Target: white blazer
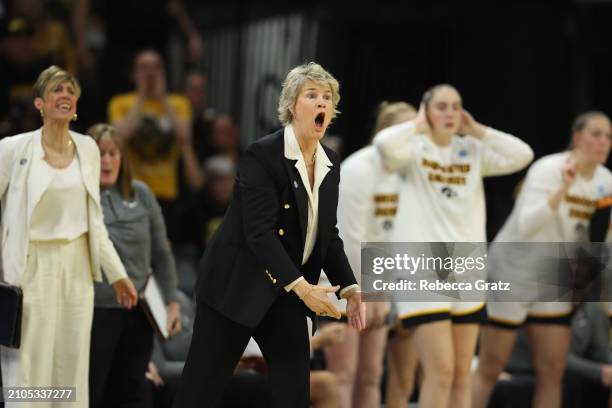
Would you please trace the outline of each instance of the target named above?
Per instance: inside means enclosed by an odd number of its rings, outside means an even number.
[[[29,242],[29,228],[33,210],[50,184],[52,176],[43,162],[44,154],[40,129],[0,140],[0,189],[1,213],[0,250],[4,280],[12,284],[19,285],[26,267]],[[79,160],[81,172],[88,195],[87,205],[88,209],[89,244],[92,274],[95,280],[101,280],[101,267],[111,283],[128,276],[110,239],[104,223],[99,191],[100,169],[100,156],[98,146],[92,138],[70,131]],[[55,216],[50,212],[49,217]]]

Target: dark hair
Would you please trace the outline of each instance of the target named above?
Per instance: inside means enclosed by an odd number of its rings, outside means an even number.
[[[119,187],[119,191],[124,200],[131,200],[134,196],[134,189],[132,183],[133,179],[130,162],[125,148],[114,127],[105,123],[100,123],[92,126],[88,129],[87,134],[91,136],[96,142],[99,145],[103,137],[109,136],[117,146],[121,154],[121,165],[119,171],[117,183]]]
[[[203,77],[207,82],[208,80],[208,75],[206,71],[205,70],[191,69],[192,70],[188,70],[184,75],[183,82],[185,82],[187,78],[193,75],[197,75]]]
[[[433,86],[426,90],[422,98],[421,103],[427,106],[431,100],[432,100],[434,95],[438,90],[442,88],[447,87],[452,89],[459,94],[459,92],[454,86],[447,83],[442,83]]]
[[[144,54],[147,53],[152,53],[156,55],[159,59],[161,63],[163,69],[165,69],[165,59],[161,52],[158,50],[154,48],[144,48],[134,53],[132,58],[131,65],[131,73],[135,72],[138,59]]]
[[[603,112],[599,111],[588,111],[578,115],[574,120],[572,124],[572,132],[581,132],[587,124],[589,120],[595,117],[604,117],[610,121],[608,115]]]

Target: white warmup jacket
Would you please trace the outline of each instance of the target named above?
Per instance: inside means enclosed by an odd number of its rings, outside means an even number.
[[[40,129],[0,140],[0,199],[2,207],[1,216],[0,247],[4,280],[10,283],[20,285],[20,279],[26,268],[29,238],[29,227],[33,211],[52,179],[52,174],[45,167],[41,135]],[[88,210],[89,244],[92,274],[95,280],[101,280],[101,266],[111,283],[128,276],[109,238],[103,220],[99,191],[100,169],[100,153],[93,138],[70,131],[80,163],[82,176],[88,195]]]
[[[467,135],[463,136],[453,135],[449,146],[437,146],[428,134],[416,134],[414,123],[408,122],[384,129],[375,136],[374,143],[381,153],[386,167],[400,172],[403,181],[400,188],[400,204],[392,237],[393,242],[486,242],[486,213],[483,177],[505,175],[521,170],[531,162],[534,155],[532,149],[518,138],[488,127],[483,140]],[[397,302],[396,306],[400,320],[441,312],[448,312],[452,315],[465,315],[478,312],[483,306],[482,298],[468,301],[450,301],[443,296],[437,297],[432,293],[431,302]],[[463,277],[464,282],[480,278],[479,273]]]
[[[400,177],[396,172],[391,172],[384,167],[381,156],[374,146],[368,146],[359,150],[348,157],[342,162],[337,215],[337,223],[339,234],[343,241],[346,255],[359,284],[361,284],[361,242],[385,242],[390,240],[398,205]],[[346,300],[330,296],[342,313],[346,312]],[[327,283],[327,277],[322,273],[321,278],[321,283]]]
[[[401,185],[400,199],[402,203],[398,209],[393,237],[393,241],[402,242],[486,242],[486,215],[483,177],[505,175],[521,170],[533,160],[533,151],[526,143],[515,137],[488,127],[482,140],[469,136],[454,135],[449,146],[443,147],[437,146],[427,134],[415,134],[414,122],[407,122],[384,129],[375,136],[374,143],[381,153],[386,167],[401,172],[404,181]]]

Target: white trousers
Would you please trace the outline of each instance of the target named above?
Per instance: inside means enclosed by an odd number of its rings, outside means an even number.
[[[93,281],[90,264],[87,233],[72,241],[30,241],[27,268],[22,278],[22,287],[24,296],[21,346],[18,350],[0,346],[3,386],[34,387],[76,387],[76,403],[63,401],[6,403],[6,408],[20,407],[53,408],[59,407],[74,408],[88,408],[88,382],[90,337],[93,314]]]

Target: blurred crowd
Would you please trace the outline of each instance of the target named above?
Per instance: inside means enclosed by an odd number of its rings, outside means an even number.
[[[217,112],[207,105],[207,74],[198,68],[205,57],[202,37],[180,0],[142,2],[138,1],[78,1],[6,0],[0,8],[0,64],[2,71],[0,82],[0,138],[38,128],[42,122],[39,114],[32,103],[32,87],[41,71],[51,65],[58,65],[78,78],[83,89],[82,97],[79,102],[78,120],[70,127],[83,133],[93,124],[107,122],[116,125],[129,139],[129,153],[133,163],[135,177],[146,182],[160,201],[169,232],[169,237],[178,252],[199,253],[227,205],[231,191],[235,166],[241,154],[239,128],[229,113]],[[184,51],[185,63],[182,72],[169,74],[166,59],[169,48],[175,46]],[[171,90],[168,82],[170,77],[182,78],[176,89]]]
[[[106,123],[114,125],[122,138],[134,178],[145,182],[160,204],[179,278],[179,298],[183,330],[164,344],[158,343],[147,377],[157,386],[178,381],[180,362],[184,361],[191,337],[189,329],[193,315],[193,294],[197,263],[208,240],[219,224],[230,201],[237,163],[241,155],[239,128],[229,113],[217,112],[207,105],[208,75],[202,68],[205,51],[202,36],[180,0],[128,1],[76,0],[72,1],[2,0],[0,7],[0,139],[39,128],[43,122],[40,111],[33,105],[33,86],[42,71],[54,64],[78,78],[82,91],[76,119],[71,125],[71,129],[85,134],[93,124]],[[168,56],[171,49],[179,49],[185,63],[175,72],[169,72]],[[158,405],[165,397],[158,395],[149,403]],[[169,85],[170,78],[177,78],[174,88]]]

